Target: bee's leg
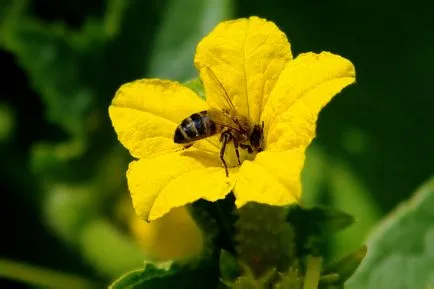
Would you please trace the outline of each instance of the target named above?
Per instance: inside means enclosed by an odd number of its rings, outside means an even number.
[[[241,165],[240,157],[239,152],[239,145],[238,140],[234,137],[232,137],[234,144],[234,146],[238,162],[239,165]]]
[[[220,140],[222,143],[222,147],[220,151],[220,158],[224,166],[226,174],[226,177],[228,177],[228,171],[226,162],[224,159],[224,155],[226,147],[226,145],[230,139],[231,135],[229,133],[225,132],[221,134]]]

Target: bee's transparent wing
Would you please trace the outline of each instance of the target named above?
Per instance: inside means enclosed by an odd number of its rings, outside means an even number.
[[[224,110],[228,111],[231,115],[237,115],[236,109],[231,100],[227,91],[212,69],[209,66],[203,65],[200,70],[201,74],[201,80],[207,84],[205,91],[205,93],[212,94],[212,99],[206,99],[210,105],[212,109],[220,110]]]

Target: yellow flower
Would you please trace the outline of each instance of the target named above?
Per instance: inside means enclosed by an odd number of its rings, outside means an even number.
[[[198,97],[193,91],[177,82],[154,79],[144,79],[125,84],[117,92],[109,109],[111,120],[121,142],[137,160],[130,164],[127,174],[129,188],[137,215],[147,220],[157,219],[176,207],[182,206],[200,199],[215,201],[223,198],[232,190],[236,198],[236,205],[240,207],[250,201],[275,205],[284,205],[297,202],[301,194],[300,174],[304,163],[306,148],[315,136],[316,122],[320,110],[342,89],[355,81],[355,69],[350,61],[328,52],[300,54],[293,59],[287,38],[274,23],[255,17],[222,22],[198,44],[194,61],[205,89],[206,101]],[[248,119],[251,124],[258,125],[264,124],[264,151],[251,154],[241,148],[241,165],[238,164],[233,145],[226,147],[225,158],[230,173],[227,177],[219,155],[221,145],[219,134],[195,142],[188,150],[174,143],[174,133],[181,121],[193,113],[211,109],[223,110],[228,105],[222,102],[214,82],[210,78],[209,69],[213,71],[240,115]]]

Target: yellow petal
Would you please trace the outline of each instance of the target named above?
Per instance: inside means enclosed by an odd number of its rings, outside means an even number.
[[[316,123],[319,112],[331,99],[335,95],[340,92],[343,88],[355,81],[355,69],[352,63],[346,59],[339,56],[326,52],[319,53],[321,54],[309,53],[301,54],[293,60],[289,62],[281,74],[273,90],[269,99],[264,108],[262,119],[265,123],[265,128],[266,150],[275,151],[281,151],[298,147],[306,147],[315,135]]]
[[[120,87],[115,96],[109,109],[109,114],[120,142],[130,151],[131,155],[138,158],[154,156],[164,152],[170,152],[181,148],[182,146],[174,143],[173,139],[175,130],[178,124],[192,113],[207,109],[206,103],[197,96],[194,92],[187,88],[176,82],[166,81],[154,79],[144,79],[128,83]]]
[[[250,201],[272,205],[278,205],[280,206],[298,202],[301,195],[301,189],[300,176],[305,157],[304,150],[300,148],[281,152],[269,152],[265,151],[258,154],[254,161],[245,161],[239,170],[238,177],[234,191],[236,198],[236,204],[239,208]]]
[[[204,248],[204,238],[201,231],[185,207],[181,207],[172,210],[171,212],[161,218],[150,223],[145,222],[144,220],[140,219],[134,214],[131,218],[129,225],[134,235],[149,258],[154,261],[158,261],[181,260],[196,256],[201,253]]]
[[[215,86],[211,85],[213,81],[203,66],[210,67],[223,86],[236,108],[238,113],[247,117],[255,123],[259,122],[260,113],[270,94],[278,77],[286,62],[292,58],[289,43],[284,33],[273,23],[257,17],[252,17],[248,19],[240,19],[221,23],[207,36],[200,42],[197,48],[195,58],[195,64],[199,71],[203,82],[208,103],[210,107],[220,109],[226,107]]]
[[[195,201],[201,198],[211,201],[215,201],[223,198],[232,190],[236,173],[235,169],[230,170],[229,178],[226,177],[224,168],[222,167],[221,162],[216,154],[210,154],[192,149],[186,152],[166,154],[152,158],[141,159],[130,164],[127,175],[129,188],[136,213],[142,218],[146,220],[153,220],[158,218],[169,212],[173,208],[182,206]]]

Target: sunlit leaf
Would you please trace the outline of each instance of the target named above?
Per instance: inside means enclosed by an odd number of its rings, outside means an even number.
[[[368,288],[373,289],[388,288],[401,289],[426,288],[430,285],[434,285],[434,179],[431,179],[418,191],[410,201],[404,203],[378,226],[367,242],[368,253],[357,272],[348,282],[347,288],[351,289]]]
[[[127,273],[123,275],[109,286],[109,289],[122,289],[127,288],[132,289],[139,288],[143,288],[144,283],[154,278],[161,278],[175,274],[174,270],[170,271],[170,265],[162,268],[158,268],[157,266],[150,264],[145,264],[144,268],[135,270]]]

